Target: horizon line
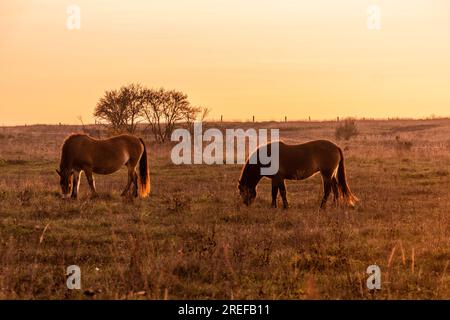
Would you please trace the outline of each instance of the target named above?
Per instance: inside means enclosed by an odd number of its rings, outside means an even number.
[[[380,118],[374,117],[340,117],[320,119],[306,118],[307,119],[281,120],[267,120],[257,121],[238,119],[222,120],[213,119],[202,121],[204,123],[261,123],[283,123],[314,122],[318,123],[323,122],[337,122],[349,120],[362,121],[420,121],[443,120],[450,120],[450,116],[438,116],[432,115],[427,117],[384,117]],[[35,123],[13,124],[1,124],[0,128],[15,127],[40,126],[85,126],[108,125],[100,122],[96,123],[60,123]],[[148,122],[141,122],[137,125],[142,125],[149,124]],[[179,123],[184,123],[184,121]]]

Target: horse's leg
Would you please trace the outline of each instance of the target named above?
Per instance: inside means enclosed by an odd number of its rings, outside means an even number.
[[[332,188],[332,182],[331,178],[326,175],[322,174],[323,184],[324,193],[320,207],[320,209],[324,209],[328,198]]]
[[[133,189],[132,193],[134,197],[138,197],[138,177],[136,172],[134,172],[133,181]]]
[[[95,183],[93,175],[92,170],[91,168],[85,168],[83,171],[85,172],[87,180],[91,190],[91,196],[94,197],[98,196],[97,191],[96,193]]]
[[[273,179],[272,180],[272,202],[271,206],[274,208],[277,208],[277,198],[279,187],[278,183]]]
[[[336,205],[339,199],[339,195],[338,182],[335,176],[331,179],[331,183],[333,194],[333,198]]]
[[[73,184],[71,198],[73,199],[77,199],[79,188],[80,183],[81,171],[74,171],[73,176]]]
[[[279,188],[281,196],[283,203],[283,209],[288,209],[289,205],[288,206],[287,196],[287,192],[284,180],[283,179],[279,185]]]
[[[133,184],[134,176],[135,172],[134,167],[133,167],[129,164],[127,165],[128,171],[128,179],[127,184],[121,195],[121,196],[125,196],[129,193],[129,189],[130,189],[132,182]]]

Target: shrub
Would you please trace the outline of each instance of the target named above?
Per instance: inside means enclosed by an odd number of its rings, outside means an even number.
[[[343,140],[348,140],[353,137],[356,137],[359,133],[359,132],[356,125],[356,121],[351,119],[347,119],[349,120],[346,120],[335,129],[335,136],[338,140],[345,139]]]

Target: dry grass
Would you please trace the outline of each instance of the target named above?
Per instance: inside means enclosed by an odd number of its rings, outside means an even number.
[[[0,299],[49,298],[54,299],[94,298],[119,299],[173,299],[177,298],[256,299],[450,299],[450,195],[450,120],[416,121],[358,121],[359,137],[340,144],[345,150],[350,187],[361,200],[355,210],[329,207],[325,212],[317,212],[321,190],[320,177],[300,182],[287,182],[291,207],[288,211],[270,209],[270,184],[265,180],[259,187],[259,197],[252,208],[243,207],[237,199],[236,188],[241,166],[174,166],[169,159],[170,146],[150,146],[152,193],[148,200],[125,201],[118,195],[125,182],[125,172],[98,178],[97,183],[101,198],[89,200],[87,185],[83,177],[80,201],[60,201],[56,172],[60,146],[66,135],[81,128],[60,126],[31,126],[0,129]],[[322,138],[334,139],[335,122],[272,123],[259,124],[264,127],[280,127],[283,140],[293,143]],[[382,289],[376,293],[367,291],[365,269],[372,264],[379,264],[382,272]],[[72,264],[80,265],[82,273],[82,291],[71,291],[66,288],[65,268]],[[411,148],[399,148],[397,136],[403,141],[412,141]]]

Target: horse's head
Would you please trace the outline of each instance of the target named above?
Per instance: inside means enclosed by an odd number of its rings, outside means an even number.
[[[239,181],[238,188],[240,193],[241,199],[242,199],[244,204],[248,206],[251,205],[256,197],[257,193],[256,191],[256,187],[250,187],[241,183],[241,181]]]
[[[69,198],[72,190],[73,176],[73,172],[68,170],[61,170],[55,169],[58,174],[60,178],[60,183],[62,194],[62,198],[65,199]]]

